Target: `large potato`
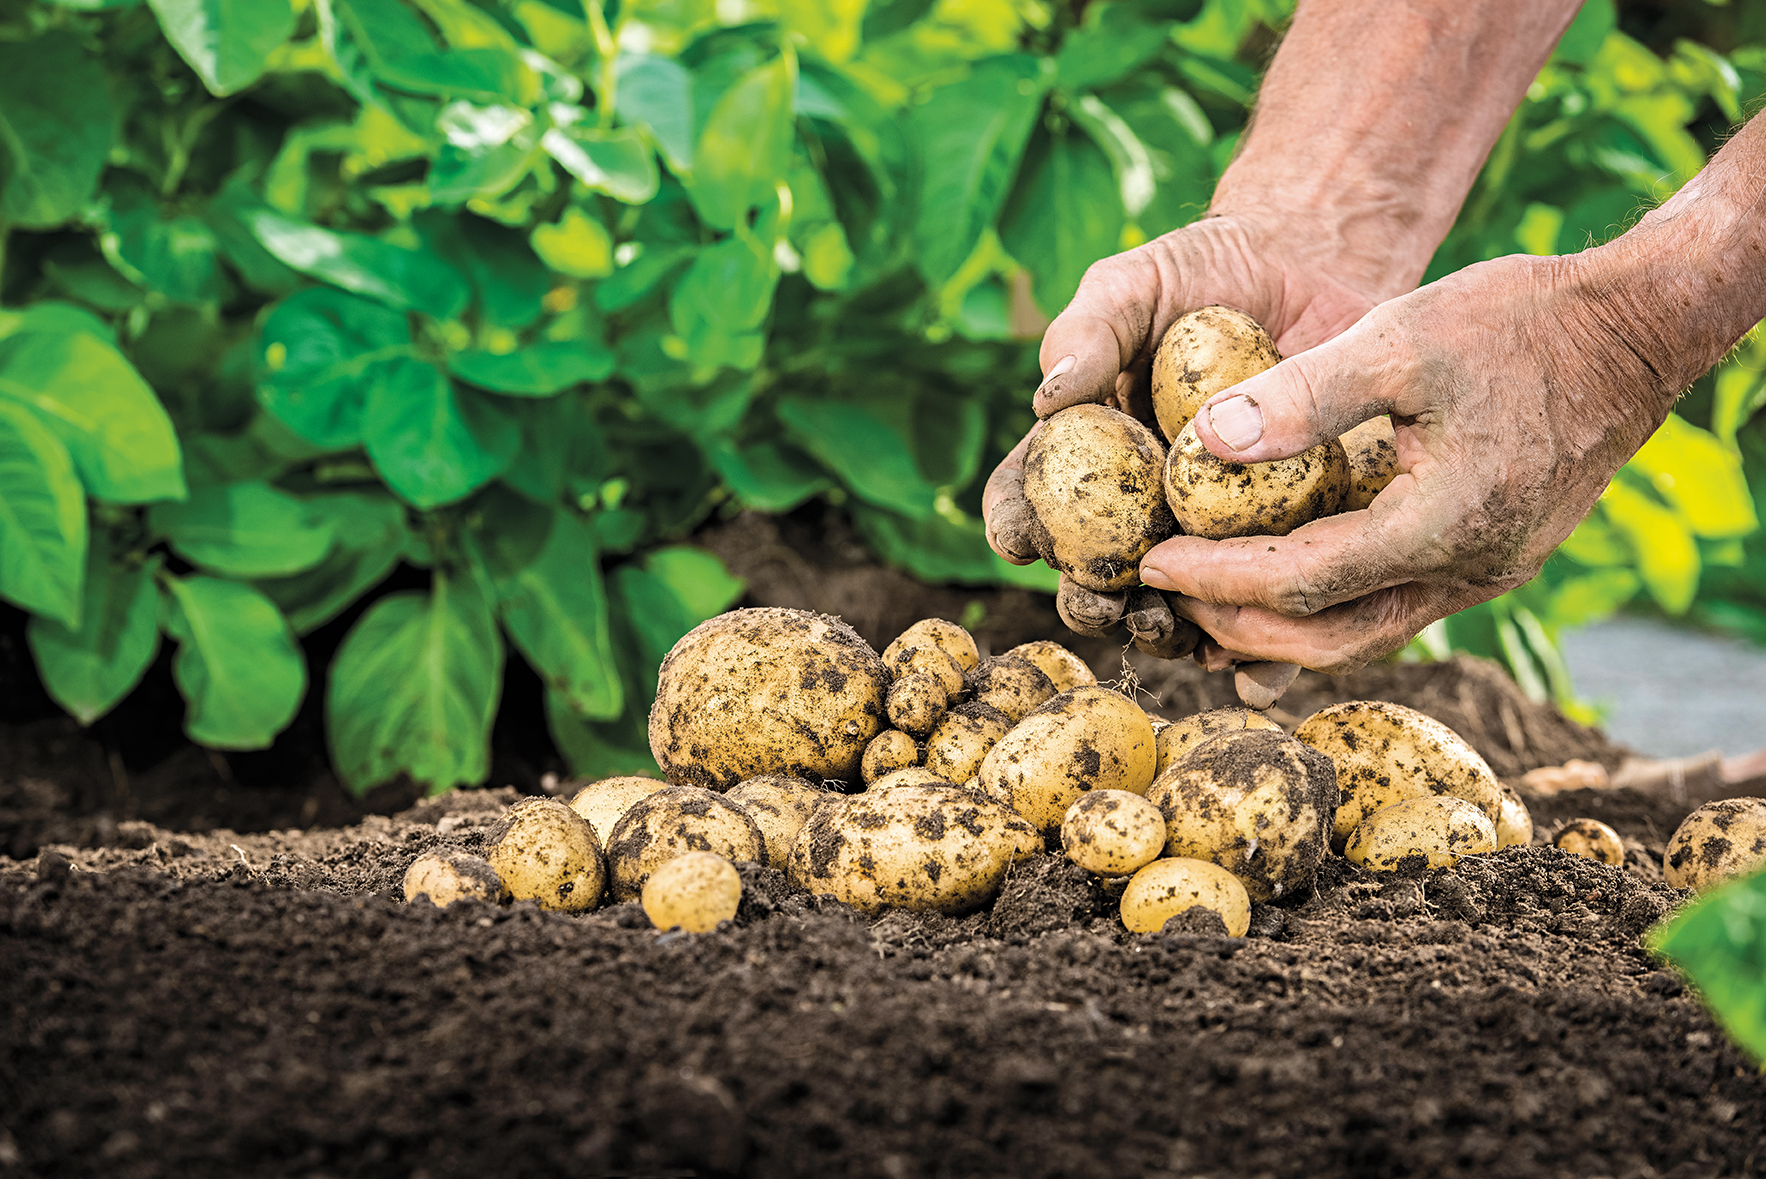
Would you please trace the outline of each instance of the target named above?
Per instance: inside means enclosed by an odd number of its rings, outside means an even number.
[[[1434,869],[1454,866],[1462,855],[1491,853],[1497,849],[1494,824],[1480,807],[1453,796],[1430,796],[1405,800],[1370,814],[1357,826],[1344,854],[1352,861],[1377,871],[1393,871],[1413,865]]]
[[[1139,584],[1139,562],[1148,550],[1177,531],[1160,482],[1166,448],[1155,434],[1130,416],[1104,406],[1085,403],[1053,414],[1030,444],[1025,460],[1024,492],[1042,527],[1036,545],[1043,559],[1083,587],[1096,591],[1123,590]]]
[[[1157,860],[1140,869],[1130,880],[1120,899],[1120,914],[1125,927],[1132,932],[1157,932],[1173,917],[1196,908],[1211,910],[1220,917],[1229,936],[1243,937],[1249,929],[1250,903],[1246,888],[1230,873],[1213,863],[1178,857]]]
[[[948,654],[963,672],[973,669],[981,659],[972,635],[959,624],[938,618],[928,618],[915,623],[902,632],[884,651],[883,656],[886,665],[893,667],[898,652],[913,647],[934,647]]]
[[[890,680],[881,659],[857,633],[836,618],[793,609],[761,608],[732,611],[701,624],[680,640],[662,662],[656,699],[648,718],[652,754],[671,781],[722,790],[757,774],[775,772],[816,779],[857,780],[864,746],[885,728],[885,696]]]
[[[1663,873],[1667,883],[1674,888],[1701,890],[1766,863],[1766,798],[1732,798],[1709,802],[1689,814],[1670,838],[1665,850]]]
[[[636,802],[616,824],[606,851],[614,899],[622,902],[636,899],[649,875],[667,861],[691,851],[711,852],[733,862],[765,862],[765,836],[745,807],[722,794],[699,787],[675,785]]]
[[[1328,706],[1307,719],[1295,730],[1295,737],[1330,757],[1335,765],[1340,796],[1332,836],[1332,847],[1341,851],[1358,823],[1367,815],[1403,800],[1440,795],[1462,798],[1478,806],[1493,824],[1501,818],[1502,786],[1481,756],[1465,741],[1440,722],[1413,709],[1384,701],[1354,701]]]
[[[949,781],[961,783],[976,775],[986,754],[1012,727],[1012,722],[1002,713],[986,703],[971,702],[954,708],[943,718],[927,739],[924,764],[926,769]]]
[[[974,792],[950,785],[886,787],[843,799],[818,809],[798,835],[790,854],[790,882],[815,894],[829,894],[871,916],[888,906],[958,915],[982,907],[995,896],[1009,867],[1036,839],[1023,819]]]
[[[1247,708],[1225,707],[1197,713],[1156,728],[1157,772],[1162,774],[1201,744],[1221,733],[1249,730],[1263,730],[1282,733],[1281,726],[1262,713]]]
[[[1163,473],[1164,488],[1172,514],[1184,532],[1213,540],[1252,535],[1282,536],[1311,521],[1338,512],[1349,484],[1349,467],[1342,445],[1334,439],[1290,458],[1245,465],[1218,458],[1202,444],[1192,421],[1174,440]]]
[[[420,856],[409,866],[403,880],[406,902],[414,902],[421,898],[440,908],[445,908],[457,901],[470,899],[496,905],[503,896],[503,886],[495,871],[486,860],[462,851],[439,849]]]
[[[1084,661],[1066,648],[1050,640],[1032,640],[1005,651],[1003,656],[1022,658],[1035,666],[1047,676],[1058,693],[1076,687],[1097,684],[1096,676]]]
[[[984,758],[978,777],[987,796],[1003,802],[1047,836],[1058,831],[1068,808],[1088,790],[1115,789],[1144,795],[1154,778],[1156,756],[1151,725],[1144,711],[1121,693],[1099,686],[1086,686],[1061,693],[1029,715],[995,744]]]
[[[638,800],[670,785],[666,780],[639,776],[621,776],[590,782],[577,791],[569,801],[569,806],[589,823],[603,847],[609,842],[612,830],[620,817]]]
[[[1146,796],[1165,814],[1168,855],[1215,862],[1239,879],[1253,900],[1264,903],[1310,889],[1326,848],[1337,797],[1336,772],[1329,758],[1279,731],[1249,729],[1220,733],[1195,748],[1156,780]]]
[[[1120,790],[1101,790],[1085,793],[1068,809],[1061,826],[1061,845],[1071,862],[1088,872],[1107,877],[1126,877],[1159,857],[1166,843],[1165,819],[1159,808],[1142,795]]]
[[[607,872],[599,842],[588,822],[566,804],[554,799],[531,798],[511,808],[487,834],[485,858],[503,885],[505,899],[534,900],[543,908],[575,913],[597,907],[605,891]]]
[[[1056,695],[1056,690],[1049,677],[1028,660],[1006,655],[985,660],[969,673],[966,681],[971,700],[995,708],[1015,724]]]
[[[1249,314],[1216,304],[1182,315],[1168,328],[1154,356],[1151,372],[1151,391],[1155,417],[1166,440],[1174,440],[1211,396],[1275,366],[1282,359],[1271,336]]]
[[[1340,438],[1349,466],[1349,486],[1339,510],[1347,512],[1368,508],[1374,499],[1399,473],[1395,431],[1389,417],[1383,415],[1358,425]]]
[[[813,783],[784,775],[763,775],[746,780],[730,790],[725,797],[743,806],[760,830],[764,841],[766,866],[781,870],[785,868],[790,848],[798,831],[819,806],[838,796]]]

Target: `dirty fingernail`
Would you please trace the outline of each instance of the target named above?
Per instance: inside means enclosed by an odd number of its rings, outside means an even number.
[[[1076,366],[1076,356],[1068,355],[1055,363],[1047,373],[1036,391],[1037,396],[1043,393],[1053,381],[1071,371]]]
[[[1210,420],[1215,432],[1224,443],[1233,450],[1242,451],[1255,444],[1260,438],[1263,431],[1262,414],[1256,402],[1248,396],[1239,395],[1214,405],[1210,410]]]
[[[1141,579],[1144,584],[1160,590],[1176,590],[1177,586],[1163,571],[1154,566],[1144,565],[1141,571]]]

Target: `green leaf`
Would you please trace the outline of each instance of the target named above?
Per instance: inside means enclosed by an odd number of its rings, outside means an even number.
[[[1714,436],[1672,413],[1630,461],[1628,467],[1648,480],[1653,489],[1677,512],[1688,529],[1696,536],[1713,539],[1744,536],[1755,531],[1759,523],[1739,457]]]
[[[187,703],[185,731],[194,742],[213,748],[242,750],[268,748],[277,733],[292,720],[306,689],[306,665],[282,615],[268,598],[248,585],[216,577],[162,578],[169,595],[164,627],[180,644],[173,665],[174,678]]]
[[[1766,870],[1759,870],[1708,893],[1647,934],[1648,945],[1685,973],[1732,1040],[1757,1061],[1766,1061]]]
[[[1165,29],[1144,20],[1130,3],[1088,5],[1083,25],[1066,35],[1056,57],[1056,84],[1068,90],[1084,90],[1106,85],[1126,76],[1158,55],[1165,45]]]
[[[1677,615],[1686,612],[1697,591],[1701,567],[1696,541],[1678,516],[1620,480],[1615,480],[1603,495],[1599,505],[1613,523],[1625,533],[1635,556],[1637,569],[1652,597],[1665,612]]]
[[[263,74],[274,51],[295,31],[295,9],[285,0],[148,0],[166,37],[214,95],[228,95],[249,85]]]
[[[595,383],[607,379],[613,372],[615,359],[612,351],[597,342],[583,340],[564,342],[539,342],[504,355],[475,350],[456,353],[449,357],[449,368],[455,377],[487,390],[508,395],[532,397],[550,397],[578,383]]]
[[[431,253],[403,248],[364,234],[330,230],[262,207],[238,210],[238,216],[267,251],[290,269],[402,310],[419,311],[440,319],[453,318],[468,306],[472,292],[459,274]]]
[[[0,42],[0,221],[22,228],[51,228],[78,216],[96,186],[109,153],[116,114],[112,104],[110,83],[99,60],[84,49],[78,38],[69,32],[51,31],[27,40]]]
[[[693,166],[692,74],[673,59],[649,55],[624,55],[617,59],[617,108],[620,119],[627,124],[646,128],[661,151],[671,170],[678,176],[690,176]]]
[[[519,330],[532,324],[544,313],[544,298],[555,282],[543,263],[529,247],[522,232],[467,213],[432,210],[419,213],[412,221],[428,248],[467,277],[473,289],[475,305],[483,322],[493,326]]]
[[[736,336],[759,329],[770,310],[780,271],[770,251],[753,235],[740,233],[701,251],[674,289],[669,300],[670,320],[677,334],[687,342],[689,354],[696,363],[704,364],[708,335]]]
[[[749,72],[719,98],[698,138],[689,193],[702,219],[713,229],[729,231],[745,220],[750,209],[767,204],[788,174],[795,133],[793,97],[797,83],[797,57],[788,50],[772,62]]]
[[[1106,154],[1116,175],[1122,207],[1129,218],[1137,217],[1151,201],[1155,193],[1155,176],[1150,152],[1123,119],[1094,95],[1080,95],[1069,108],[1074,120]]]
[[[616,776],[639,775],[661,776],[661,772],[649,750],[643,711],[632,709],[615,721],[600,723],[589,721],[574,714],[567,698],[555,691],[547,691],[546,713],[549,730],[558,749],[575,775],[597,779]]]
[[[662,583],[685,608],[694,626],[729,609],[742,595],[747,587],[742,580],[731,575],[721,559],[709,551],[690,545],[671,545],[651,550],[643,559],[643,568]]]
[[[1595,57],[1609,33],[1617,27],[1617,16],[1613,0],[1587,0],[1560,40],[1552,56],[1552,61],[1581,65],[1585,65]]]
[[[624,128],[608,131],[574,125],[563,128],[553,127],[542,136],[541,143],[546,152],[582,184],[593,191],[606,193],[627,204],[643,204],[655,196],[659,190],[660,178],[653,152],[641,133],[636,128]]]
[[[160,598],[154,579],[162,561],[155,555],[144,563],[114,560],[106,534],[95,531],[89,551],[80,626],[75,627],[33,616],[26,632],[46,692],[84,726],[109,712],[139,681],[158,651]]]
[[[531,113],[521,107],[502,104],[482,106],[459,100],[442,109],[435,125],[446,141],[434,159],[428,178],[432,198],[439,203],[457,203],[477,198],[493,198],[503,195],[527,176],[537,157],[539,138]]]
[[[369,589],[384,579],[398,562],[407,534],[404,506],[382,492],[344,492],[315,495],[304,502],[312,518],[332,528],[336,543],[322,562],[302,572],[284,577],[259,580],[256,585],[282,609],[297,634],[305,634],[329,621]]]
[[[1108,158],[1087,136],[1067,132],[1059,134],[1040,133],[1034,140],[1000,222],[1000,238],[1007,250],[1030,271],[1035,301],[1047,313],[1057,312],[1071,299],[1089,264],[1118,250],[1124,216],[1118,189]]]
[[[402,773],[438,794],[454,786],[480,784],[489,772],[489,734],[501,686],[503,648],[492,611],[472,578],[454,575],[437,566],[430,593],[407,591],[385,597],[371,606],[346,637],[331,667],[326,705],[327,725],[333,760],[343,781],[357,795]]]
[[[207,222],[191,214],[165,216],[145,182],[126,172],[113,172],[106,189],[110,204],[105,217],[106,231],[100,241],[107,259],[131,282],[180,303],[201,304],[216,300],[221,293],[221,273],[218,263],[219,244]]]
[[[834,484],[825,473],[799,451],[766,440],[740,447],[727,440],[721,440],[709,450],[710,460],[722,479],[743,506],[770,513],[786,512]]]
[[[260,480],[198,486],[184,502],[156,505],[149,514],[150,527],[168,538],[174,550],[194,564],[219,573],[246,578],[280,576],[296,573],[316,565],[331,548],[335,532],[329,523],[316,517],[303,501]]]
[[[1049,83],[1041,63],[1033,56],[1014,54],[978,61],[968,79],[935,90],[927,102],[913,109],[911,122],[924,162],[916,235],[921,251],[916,264],[935,287],[953,275],[977,245],[984,229],[993,224],[1010,187]]]
[[[886,563],[930,584],[1006,585],[1052,593],[1058,588],[1059,572],[1039,563],[1023,566],[1014,565],[995,554],[986,542],[983,523],[953,511],[956,520],[938,512],[916,520],[894,513],[869,509],[860,505],[852,508],[853,523],[870,548]]]
[[[571,277],[589,279],[605,277],[614,271],[614,245],[611,235],[602,223],[575,206],[566,208],[557,224],[542,224],[534,228],[530,239],[533,250],[550,268]]]
[[[0,398],[0,595],[29,611],[73,627],[81,622],[81,599],[87,544],[86,498],[67,447],[26,408]]]
[[[521,443],[517,424],[484,395],[456,387],[434,366],[411,359],[393,359],[377,365],[362,417],[362,431],[366,447],[376,469],[389,487],[414,506],[426,509],[457,501],[496,477],[508,464]]]
[[[362,439],[362,416],[369,392],[387,361],[413,355],[410,326],[404,314],[330,288],[308,288],[281,302],[266,321],[258,350],[267,374],[257,388],[259,404],[307,441],[330,450],[358,446]]]
[[[922,476],[907,440],[886,420],[862,406],[850,403],[788,396],[780,400],[776,413],[794,442],[840,476],[860,500],[921,520],[934,511],[935,488]]]

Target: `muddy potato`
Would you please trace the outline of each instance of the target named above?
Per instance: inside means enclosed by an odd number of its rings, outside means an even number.
[[[1262,713],[1244,708],[1227,707],[1200,712],[1156,728],[1157,771],[1160,775],[1202,743],[1221,733],[1251,730],[1283,731],[1279,725]]]
[[[1168,854],[1217,863],[1240,880],[1253,900],[1262,903],[1303,892],[1311,886],[1327,846],[1337,795],[1335,768],[1326,756],[1277,730],[1250,729],[1220,733],[1199,745],[1156,779],[1147,797],[1165,816]]]
[[[949,695],[933,674],[917,673],[893,680],[886,698],[886,710],[889,721],[895,728],[916,737],[923,737],[931,731],[943,716],[948,707]]]
[[[1669,840],[1665,850],[1663,871],[1666,882],[1674,888],[1701,890],[1766,864],[1766,798],[1732,798],[1709,802],[1689,814]]]
[[[689,851],[706,851],[734,862],[765,862],[765,836],[744,806],[717,792],[694,786],[675,786],[656,792],[634,804],[616,824],[606,852],[614,900],[636,900],[648,876],[664,863]]]
[[[1352,701],[1329,706],[1305,720],[1295,731],[1295,737],[1329,756],[1336,767],[1340,797],[1332,834],[1332,849],[1341,850],[1357,825],[1370,813],[1406,800],[1446,794],[1476,804],[1493,824],[1500,818],[1502,787],[1482,757],[1466,742],[1441,722],[1413,709],[1383,701]]]
[[[1501,797],[1498,814],[1495,821],[1498,849],[1514,845],[1526,846],[1531,843],[1533,835],[1533,823],[1528,808],[1512,787],[1505,783],[1500,783]]]
[[[1275,366],[1282,359],[1272,338],[1254,318],[1240,311],[1215,304],[1183,315],[1168,328],[1155,354],[1151,371],[1151,390],[1155,418],[1166,440],[1174,439],[1212,395]]]
[[[987,704],[971,702],[957,707],[946,714],[927,739],[924,764],[926,769],[951,782],[963,782],[976,775],[986,754],[1012,727],[1012,722],[1001,712]]]
[[[570,807],[591,825],[603,849],[609,841],[613,827],[626,810],[640,799],[667,787],[669,783],[664,780],[638,776],[620,776],[588,783],[576,792],[569,801]]]
[[[405,899],[409,904],[421,898],[444,909],[456,901],[471,899],[496,905],[503,895],[503,884],[490,864],[481,857],[457,850],[439,849],[418,857],[408,868],[403,881]]]
[[[867,786],[880,777],[896,770],[918,765],[922,756],[919,743],[911,736],[894,728],[881,733],[867,745],[861,761],[861,779]]]
[[[642,908],[654,927],[663,931],[678,928],[690,933],[712,932],[722,921],[734,920],[742,894],[740,874],[728,860],[709,852],[689,852],[661,864],[645,882],[639,895]]]
[[[1136,872],[1123,891],[1119,910],[1125,927],[1132,932],[1158,932],[1170,918],[1196,908],[1210,909],[1222,919],[1229,936],[1243,937],[1249,929],[1250,901],[1244,885],[1226,870],[1210,862],[1177,857],[1156,860]]]
[[[982,662],[968,675],[966,683],[971,700],[995,708],[1015,724],[1056,695],[1056,691],[1048,676],[1027,660],[1010,656],[998,656]]]
[[[898,679],[915,674],[926,674],[932,676],[949,696],[955,696],[964,689],[965,672],[948,653],[934,646],[917,646],[899,649],[893,658],[885,658],[884,662],[891,674]]]
[[[790,855],[789,881],[813,894],[829,894],[871,916],[888,906],[958,915],[980,908],[995,896],[1010,865],[1040,842],[1024,820],[972,791],[946,784],[875,788],[819,809],[799,833]]]
[[[1366,509],[1373,500],[1399,473],[1395,431],[1389,416],[1380,416],[1358,425],[1339,439],[1347,457],[1349,472],[1349,484],[1339,510],[1344,512]]]
[[[1576,818],[1567,821],[1553,837],[1553,845],[1564,851],[1612,866],[1622,866],[1624,862],[1624,849],[1622,839],[1610,826],[1590,818]]]
[[[1177,531],[1161,485],[1166,447],[1152,431],[1126,414],[1104,406],[1087,404],[1064,409],[1048,418],[1028,448],[1024,464],[1025,494],[1041,526],[1036,545],[1044,560],[1082,586],[1093,591],[1123,590],[1139,584],[1139,561],[1148,550]]]
[[[1061,844],[1070,861],[1087,872],[1106,877],[1126,877],[1159,857],[1166,843],[1165,819],[1160,809],[1142,795],[1120,790],[1095,790],[1082,795],[1068,810],[1061,824]]]
[[[571,912],[593,909],[601,901],[608,877],[602,852],[592,827],[578,813],[559,800],[535,798],[510,809],[487,835],[485,858],[502,882],[504,899],[534,900],[543,908]]]
[[[722,790],[756,774],[777,772],[818,779],[856,780],[864,748],[885,726],[885,695],[890,679],[881,659],[857,633],[838,619],[793,609],[757,608],[732,611],[699,625],[677,643],[662,663],[656,699],[649,716],[649,741],[654,756],[670,781]]]
[[[1283,536],[1310,521],[1338,512],[1349,483],[1349,466],[1341,444],[1334,439],[1290,458],[1246,465],[1218,458],[1202,444],[1192,421],[1174,441],[1162,477],[1171,512],[1184,532],[1212,539],[1257,535]]]
[[[1068,808],[1085,792],[1102,789],[1117,789],[1143,795],[1153,781],[1156,759],[1151,725],[1141,707],[1114,690],[1095,685],[1073,689],[1055,697],[1021,721],[988,751],[978,774],[984,793],[1014,810],[1047,836],[1058,831]]]
[[[802,779],[777,774],[760,776],[746,780],[730,790],[725,797],[744,807],[762,833],[765,849],[764,864],[783,871],[794,837],[817,807],[838,796],[818,785]]]
[[[898,652],[907,648],[931,646],[943,651],[952,658],[962,672],[968,672],[980,662],[979,652],[973,638],[965,628],[956,623],[937,618],[928,618],[915,623],[902,632],[885,650],[883,655],[886,665],[890,665]]]
[[[882,776],[868,785],[867,792],[879,789],[887,789],[902,786],[919,786],[923,785],[946,786],[955,784],[951,779],[936,773],[924,766],[916,766],[897,770]]]
[[[1349,860],[1377,871],[1393,871],[1415,862],[1430,868],[1452,867],[1462,855],[1484,854],[1496,851],[1495,827],[1483,809],[1463,799],[1449,796],[1430,796],[1406,800],[1372,813],[1362,820],[1349,839],[1345,854]]]
[[[1021,658],[1033,664],[1046,675],[1057,692],[1065,691],[1075,687],[1097,684],[1095,675],[1087,664],[1078,656],[1061,645],[1049,640],[1034,640],[1009,649],[1003,656]]]

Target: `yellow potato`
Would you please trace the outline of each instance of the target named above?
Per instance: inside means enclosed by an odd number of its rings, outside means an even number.
[[[1289,458],[1245,465],[1218,458],[1202,444],[1192,420],[1174,440],[1163,474],[1165,492],[1172,513],[1183,532],[1216,540],[1253,535],[1282,536],[1311,521],[1338,511],[1349,485],[1349,466],[1341,444],[1334,439]]]
[[[948,706],[949,696],[933,674],[917,673],[893,680],[886,698],[886,708],[889,721],[897,729],[917,737],[922,737],[929,733],[943,716]]]
[[[762,775],[742,782],[728,792],[726,797],[744,807],[761,831],[765,847],[765,865],[782,871],[785,867],[790,847],[800,829],[817,807],[838,796],[818,785],[784,775]]]
[[[989,705],[1004,715],[1014,724],[1057,695],[1054,686],[1047,676],[1032,663],[1017,657],[1001,656],[983,661],[966,679],[972,701]]]
[[[1465,741],[1440,722],[1413,709],[1383,701],[1353,701],[1329,706],[1310,717],[1295,730],[1295,737],[1329,756],[1336,767],[1340,798],[1333,828],[1332,847],[1341,851],[1352,832],[1366,815],[1404,800],[1446,794],[1474,803],[1494,825],[1501,815],[1501,784],[1480,755]]]
[[[487,834],[485,858],[503,884],[504,899],[534,900],[543,908],[573,913],[597,907],[606,888],[607,872],[599,842],[588,822],[566,804],[553,799],[534,798],[512,808]]]
[[[1349,465],[1349,486],[1339,510],[1344,512],[1366,509],[1373,500],[1399,473],[1395,431],[1389,417],[1382,415],[1359,425],[1340,437]]]
[[[1155,417],[1166,440],[1175,439],[1212,395],[1275,366],[1282,359],[1271,336],[1251,316],[1231,308],[1214,304],[1181,316],[1167,329],[1154,356],[1151,373],[1151,389]]]
[[[621,776],[590,782],[579,789],[570,799],[569,806],[589,823],[603,848],[608,843],[613,827],[628,808],[640,799],[667,787],[670,783],[660,779],[638,776]]]
[[[740,874],[728,860],[708,852],[688,852],[660,865],[644,883],[640,896],[641,905],[654,927],[660,930],[679,928],[691,933],[711,932],[723,921],[735,919],[742,892]]]
[[[1053,698],[1001,738],[986,755],[978,775],[984,792],[1014,810],[1047,836],[1058,831],[1068,808],[1085,792],[1101,789],[1117,789],[1143,795],[1153,781],[1156,759],[1151,725],[1141,707],[1114,690],[1096,685],[1072,689]]]
[[[1665,850],[1663,871],[1666,882],[1674,888],[1703,890],[1728,878],[1746,873],[1766,863],[1766,798],[1729,798],[1706,803],[1688,815],[1670,839]]]
[[[885,664],[891,674],[898,679],[917,674],[929,675],[936,680],[947,695],[954,696],[961,692],[965,685],[965,673],[952,656],[937,647],[928,645],[898,649],[893,658],[885,658]]]
[[[947,713],[926,740],[925,767],[940,777],[952,782],[963,782],[976,775],[986,754],[1012,726],[1012,722],[995,708],[979,702],[961,705]]]
[[[765,836],[744,806],[717,792],[693,786],[675,786],[652,794],[633,805],[616,825],[606,850],[614,900],[636,900],[648,876],[664,863],[689,851],[707,851],[734,862],[765,862]]]
[[[913,737],[899,730],[889,729],[881,733],[867,745],[861,763],[861,780],[868,785],[880,777],[895,770],[917,765],[922,761],[920,747]]]
[[[1495,824],[1499,849],[1514,845],[1527,845],[1531,843],[1533,832],[1533,823],[1528,809],[1514,789],[1505,783],[1501,783],[1501,800]]]
[[[408,904],[421,898],[443,909],[460,900],[477,900],[492,904],[498,903],[503,894],[503,884],[490,864],[480,857],[456,850],[440,849],[421,855],[409,866],[403,880],[404,893]]]
[[[763,608],[735,610],[700,624],[678,642],[661,664],[657,696],[649,717],[650,750],[670,781],[722,790],[756,774],[777,772],[816,779],[857,780],[864,747],[884,728],[888,674],[879,656],[841,620],[800,610]]]
[[[1211,910],[1223,920],[1228,936],[1241,937],[1249,930],[1250,901],[1242,882],[1214,863],[1183,858],[1169,858],[1157,860],[1140,869],[1129,881],[1120,900],[1120,914],[1125,927],[1132,932],[1158,932],[1170,918],[1196,908]]]
[[[1087,664],[1078,656],[1061,645],[1049,640],[1035,640],[1014,647],[1003,653],[1007,657],[1022,658],[1034,665],[1046,675],[1057,692],[1065,691],[1075,687],[1097,684],[1095,675]]]
[[[1564,851],[1612,866],[1624,866],[1624,849],[1622,840],[1612,827],[1591,818],[1570,819],[1553,837],[1553,845]]]
[[[979,663],[980,657],[975,643],[968,631],[958,624],[943,619],[929,618],[915,623],[904,631],[884,651],[885,664],[890,664],[897,652],[907,648],[925,646],[936,647],[950,656],[965,674]]]
[[[1282,731],[1281,726],[1260,712],[1243,708],[1227,707],[1197,713],[1156,728],[1157,771],[1162,774],[1200,744],[1221,733],[1248,730]]]
[[[1430,796],[1405,800],[1370,814],[1356,828],[1345,851],[1348,859],[1376,871],[1393,871],[1413,864],[1434,868],[1453,867],[1462,855],[1485,854],[1496,851],[1495,825],[1481,808],[1458,797]]]
[[[1165,818],[1159,808],[1139,794],[1117,790],[1098,790],[1085,793],[1068,809],[1061,826],[1061,844],[1069,859],[1080,868],[1097,875],[1113,877],[1128,876],[1159,857],[1166,840]]]
[[[945,786],[954,784],[952,780],[937,773],[926,767],[916,766],[894,771],[880,777],[868,785],[867,792],[902,786],[915,786],[924,785]]]

